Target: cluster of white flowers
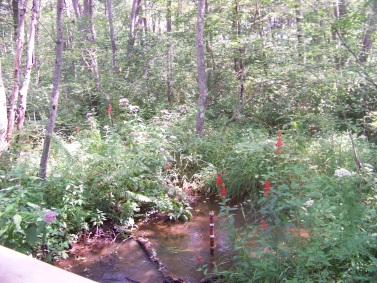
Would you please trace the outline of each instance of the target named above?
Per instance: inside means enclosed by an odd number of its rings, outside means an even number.
[[[311,200],[306,201],[303,205],[307,207],[310,207],[314,204],[314,200],[310,199]]]
[[[136,105],[129,105],[129,111],[132,113],[136,114],[140,109],[140,107]]]
[[[335,173],[334,175],[338,177],[341,177],[352,176],[352,173],[346,169],[342,168],[338,169],[337,170],[336,168]]]
[[[119,104],[120,106],[127,105],[129,104],[129,100],[126,98],[122,98],[119,100]]]

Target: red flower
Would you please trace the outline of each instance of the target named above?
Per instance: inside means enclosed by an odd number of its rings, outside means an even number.
[[[227,193],[225,185],[222,185],[220,193],[221,197],[226,197],[227,195]]]
[[[165,167],[167,168],[165,169],[171,169],[171,164],[170,163],[166,163]]]
[[[271,182],[270,180],[266,180],[264,183],[264,197],[266,197],[266,199],[271,192],[271,189],[270,184],[271,186]]]
[[[276,142],[275,145],[277,148],[276,152],[275,150],[274,153],[275,154],[280,154],[282,153],[281,148],[283,145],[284,147],[284,143],[281,134],[282,136],[281,131],[278,131],[278,137]]]
[[[222,186],[222,178],[221,173],[217,173],[216,182],[216,183],[218,186]]]
[[[260,225],[260,229],[264,230],[268,229],[269,226],[267,222],[263,219],[260,221],[259,227]]]
[[[113,105],[109,104],[107,110],[108,115],[110,116],[112,110],[112,106]]]

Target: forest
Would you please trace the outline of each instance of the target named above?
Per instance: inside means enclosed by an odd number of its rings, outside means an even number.
[[[200,259],[198,269],[215,282],[377,282],[377,153],[377,50],[377,0],[0,0],[0,244],[52,264],[66,260],[74,243],[92,238],[110,237],[114,231],[123,231],[126,238],[138,228],[138,222],[154,214],[164,215],[172,224],[192,221],[195,215],[193,198],[203,196],[216,200],[230,247],[228,264],[212,268]],[[234,214],[237,210],[248,221],[238,226]]]

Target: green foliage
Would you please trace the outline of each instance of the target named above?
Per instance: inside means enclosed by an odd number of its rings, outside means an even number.
[[[373,160],[373,166],[367,163],[358,173],[349,135],[328,135],[327,138],[312,139],[311,143],[307,141],[305,147],[296,143],[298,136],[291,140],[284,138],[286,146],[282,148],[283,153],[278,155],[269,155],[271,159],[262,180],[271,180],[271,188],[267,189],[265,183],[264,192],[258,195],[251,204],[247,202],[242,206],[244,215],[255,215],[255,208],[259,210],[258,217],[240,228],[236,228],[231,217],[230,210],[226,203],[222,204],[220,216],[225,216],[227,228],[233,243],[233,252],[231,259],[233,266],[232,270],[222,272],[228,282],[371,282],[376,280],[375,256],[376,252],[375,222],[375,205],[368,200],[376,195],[376,174],[373,169],[376,164],[374,158],[369,159],[374,147],[356,139],[356,143],[361,160]],[[321,148],[316,151],[317,145]]]
[[[33,203],[41,204],[41,194],[37,185],[32,188],[24,187],[18,184],[4,188],[0,190],[0,199],[2,200],[0,204],[0,221],[1,227],[0,234],[0,243],[3,245],[21,252],[32,254],[39,258],[50,262],[63,257],[68,257],[65,251],[69,246],[69,236],[65,225],[59,221],[54,221],[47,219],[48,215],[59,215],[60,220],[60,213],[57,211],[51,211]],[[29,185],[35,182],[31,179]]]

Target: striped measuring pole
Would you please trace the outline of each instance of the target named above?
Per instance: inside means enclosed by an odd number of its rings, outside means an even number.
[[[213,255],[214,255],[215,246],[215,242],[214,227],[214,212],[210,212],[209,214],[210,220],[210,254]]]

